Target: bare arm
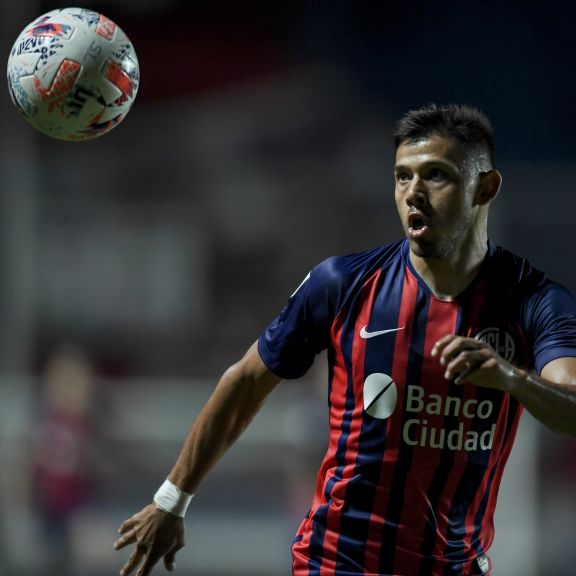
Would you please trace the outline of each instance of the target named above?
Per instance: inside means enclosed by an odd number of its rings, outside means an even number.
[[[186,440],[169,478],[178,488],[193,494],[214,465],[245,429],[259,410],[268,395],[281,380],[268,370],[260,358],[254,343],[241,361],[233,365],[224,373],[215,390],[196,420]]]
[[[201,411],[190,431],[174,466],[167,478],[183,492],[194,493],[215,464],[246,428],[259,410],[268,395],[280,381],[279,377],[270,372],[261,360],[255,342],[241,360],[226,370],[208,401]],[[119,529],[121,536],[114,545],[117,550],[134,543],[136,547],[120,574],[127,576],[142,563],[136,576],[148,576],[159,559],[164,558],[165,567],[169,570],[174,569],[175,554],[184,544],[184,527],[182,518],[160,510],[155,504],[150,504],[124,522]]]
[[[540,376],[519,369],[507,362],[488,345],[471,338],[450,335],[438,340],[432,351],[432,355],[438,357],[441,364],[446,367],[445,377],[459,383],[466,381],[481,386],[499,389],[509,393],[522,403],[535,417],[553,430],[576,437],[576,358],[571,357],[559,358],[550,362],[544,367]]]
[[[556,359],[545,366],[542,371],[542,377],[524,373],[519,378],[514,380],[511,392],[533,415],[552,429],[558,432],[576,436],[576,358],[569,357]]]

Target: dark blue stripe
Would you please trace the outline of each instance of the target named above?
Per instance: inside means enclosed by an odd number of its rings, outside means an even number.
[[[406,485],[406,479],[410,471],[413,452],[412,446],[402,445],[395,468],[394,475],[391,481],[391,489],[385,517],[386,520],[382,536],[382,552],[380,560],[380,573],[394,573],[393,567],[395,547],[399,524],[404,503],[404,492]],[[429,301],[419,283],[416,304],[414,312],[406,381],[406,387],[411,384],[420,385],[421,379]],[[401,429],[404,429],[405,422],[411,416],[405,409]]]
[[[492,490],[492,486],[495,475],[499,467],[499,461],[494,467],[491,473],[484,496],[475,518],[475,529],[473,541],[474,542],[474,546],[479,555],[485,552],[480,542],[481,533],[483,528],[489,496]],[[512,398],[510,398],[510,407],[508,414],[506,430],[503,441],[503,447],[508,440],[511,433],[512,433],[511,429],[514,423],[519,406],[518,402]],[[502,457],[501,453],[498,460]]]
[[[424,530],[422,546],[420,552],[424,558],[420,568],[418,576],[427,576],[432,573],[436,560],[433,555],[438,536],[436,515],[444,489],[454,465],[455,452],[445,447],[442,451],[439,464],[429,487],[428,495],[431,505],[428,514],[427,523]],[[456,323],[456,333],[465,334],[469,320],[462,306],[459,306]],[[455,414],[443,417],[443,429],[450,430],[458,427],[459,419]],[[463,386],[450,386],[448,395],[462,399],[463,393]]]
[[[489,464],[492,450],[478,450],[469,453],[468,461],[454,496],[449,515],[449,520],[447,536],[448,545],[444,555],[458,564],[469,561],[469,557],[465,552],[466,524],[466,516],[470,506],[480,489]],[[476,418],[472,420],[470,430],[474,431],[479,435],[492,427],[498,420],[502,404],[500,391],[486,388],[478,387],[477,392],[478,403],[488,399],[492,402],[495,409],[488,419],[482,419]],[[474,521],[474,531],[470,545],[482,552],[479,542],[479,537],[484,525],[487,501],[495,471],[495,467],[490,475],[485,493],[482,496],[482,500]],[[454,574],[455,565],[446,567],[445,574],[450,575]]]
[[[427,522],[424,531],[421,553],[424,558],[418,576],[429,576],[432,572],[435,562],[433,555],[438,533],[435,513],[438,509],[443,492],[445,486],[454,463],[455,451],[445,447],[442,452],[439,464],[429,487],[428,494],[430,505]],[[443,427],[447,430],[451,430],[457,428],[459,423],[459,417],[453,416],[445,416]],[[449,393],[450,396],[462,398],[462,394],[463,390],[461,386],[455,386]]]
[[[326,528],[326,520],[330,503],[329,503],[315,511],[310,542],[310,552],[308,564],[308,568],[309,576],[321,576],[320,571],[320,560],[323,555],[323,544]]]
[[[333,477],[326,483],[325,494],[326,501],[330,504],[332,491],[336,483],[342,480],[344,470],[347,462],[346,455],[347,442],[349,437],[354,406],[353,376],[351,363],[355,324],[355,319],[358,313],[358,307],[361,302],[357,297],[347,312],[343,327],[339,344],[346,368],[347,376],[345,409],[341,425],[341,433],[339,438],[335,457],[337,464]],[[310,576],[320,576],[318,559],[322,558],[324,554],[323,549],[329,505],[314,515],[313,531],[310,543],[310,551],[309,572]]]
[[[467,560],[464,550],[465,506],[469,506],[481,485],[492,451],[479,451],[471,455],[465,472],[460,483],[461,488],[456,492],[450,514],[451,524],[461,523],[461,529],[455,529],[448,535],[449,541],[448,556],[462,562]],[[514,336],[517,346],[521,340],[517,326],[517,308],[510,300],[515,297],[508,290],[503,298],[500,282],[486,285],[484,305],[482,311],[480,329],[487,327],[501,327],[502,332],[506,329]],[[474,520],[474,532],[472,538],[472,546],[478,554],[484,553],[481,543],[481,536],[484,529],[488,502],[498,464],[496,464],[489,476],[485,492]],[[498,391],[479,387],[477,393],[477,401],[490,400],[496,409],[488,420],[475,419],[473,429],[480,433],[491,427],[497,421],[502,404],[502,393]],[[519,405],[512,399],[506,420],[505,442],[509,436]],[[516,352],[515,363],[526,361],[519,346]],[[507,319],[507,328],[501,324],[503,319]],[[445,573],[452,575],[453,571],[447,568]],[[458,498],[465,498],[461,502]]]
[[[341,520],[341,534],[338,541],[337,564],[344,570],[362,572],[370,526],[370,521],[379,483],[383,456],[386,446],[387,420],[380,420],[363,413],[357,456],[355,464],[355,476],[359,479],[350,481],[347,486],[346,498],[347,506]],[[404,281],[404,267],[402,261],[398,259],[394,270],[387,270],[381,275],[368,326],[369,331],[373,331],[398,327],[398,319]],[[366,340],[363,379],[374,372],[392,374],[395,333]],[[337,570],[337,575],[342,573]]]

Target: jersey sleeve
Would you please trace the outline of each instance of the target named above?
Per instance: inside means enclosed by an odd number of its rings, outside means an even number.
[[[563,357],[576,357],[576,302],[572,294],[564,287],[547,279],[540,288],[528,301],[526,309],[526,319],[532,339],[532,344],[536,371],[540,373],[543,367],[552,360]]]
[[[315,356],[327,347],[340,289],[340,285],[334,259],[328,259],[314,268],[290,298],[286,306],[277,317],[273,320],[259,337],[258,350],[263,361],[270,370],[280,377],[286,379],[300,378],[313,364]]]

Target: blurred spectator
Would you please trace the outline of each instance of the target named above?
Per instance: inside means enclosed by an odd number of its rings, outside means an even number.
[[[90,360],[83,351],[75,347],[66,345],[56,349],[47,360],[42,379],[42,390],[35,451],[35,492],[37,510],[39,514],[44,542],[47,573],[63,576],[73,573],[73,561],[71,537],[74,515],[89,501],[91,493],[90,468],[90,456],[93,433],[90,415],[90,407],[93,390],[94,374]]]

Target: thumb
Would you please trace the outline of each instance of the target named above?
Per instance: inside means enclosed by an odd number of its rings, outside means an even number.
[[[173,549],[164,556],[164,560],[165,568],[169,571],[173,571],[175,567],[175,558],[177,550],[178,549]]]

